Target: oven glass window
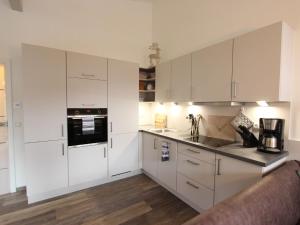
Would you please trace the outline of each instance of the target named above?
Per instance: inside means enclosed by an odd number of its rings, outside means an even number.
[[[68,142],[69,146],[96,143],[107,142],[107,117],[95,118],[97,117],[88,116],[86,117],[78,118],[74,117],[68,118]]]

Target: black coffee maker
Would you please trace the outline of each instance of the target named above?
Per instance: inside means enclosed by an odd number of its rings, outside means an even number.
[[[283,119],[269,118],[260,118],[259,123],[260,128],[258,150],[263,152],[274,153],[279,153],[284,150],[284,125],[285,121]]]

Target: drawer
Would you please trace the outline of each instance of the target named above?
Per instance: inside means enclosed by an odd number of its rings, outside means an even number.
[[[180,144],[182,143],[178,144],[178,149],[179,153],[183,153],[184,154],[200,160],[205,161],[212,164],[215,164],[215,153],[210,152],[197,147],[191,146],[192,145]]]
[[[180,174],[178,174],[177,181],[177,191],[185,198],[199,207],[204,210],[211,208],[213,205],[213,198],[214,194],[213,191],[204,187],[200,184]]]
[[[214,187],[214,179],[215,167],[214,165],[188,156],[183,154],[179,154],[178,157],[178,164],[177,171],[186,176],[208,188],[212,189],[213,191]]]

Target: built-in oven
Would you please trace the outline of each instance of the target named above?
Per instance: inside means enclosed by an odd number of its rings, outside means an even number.
[[[97,143],[103,143],[107,142],[107,108],[96,108],[92,109],[74,108],[67,109],[68,125],[68,146],[74,146],[90,144]]]

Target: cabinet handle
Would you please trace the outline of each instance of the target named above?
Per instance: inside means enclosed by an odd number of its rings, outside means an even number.
[[[110,122],[110,130],[111,134],[113,130],[112,123],[113,122]]]
[[[221,175],[220,168],[221,159],[217,159],[217,175]]]
[[[196,189],[199,189],[199,187],[191,183],[191,182],[188,181],[185,183],[192,187]]]
[[[97,75],[92,74],[88,74],[82,73],[81,76],[86,77],[95,77]]]
[[[95,106],[95,104],[82,104],[82,106],[90,107]]]
[[[64,124],[62,124],[61,127],[61,134],[63,138],[64,136]]]
[[[187,162],[193,165],[197,165],[197,166],[201,164],[195,162],[191,160],[186,160]]]
[[[233,81],[232,85],[233,87],[233,98],[236,98],[237,96],[237,82]]]
[[[193,153],[200,154],[200,151],[195,150],[191,149],[187,149],[185,150],[189,151]]]
[[[62,144],[62,154],[64,157],[65,153],[65,146],[63,142]]]
[[[111,150],[113,147],[113,141],[111,137],[110,141],[111,139]]]
[[[104,158],[106,158],[106,147],[104,147]]]
[[[153,148],[156,150],[157,149],[156,146],[156,140],[158,139],[154,138]]]

